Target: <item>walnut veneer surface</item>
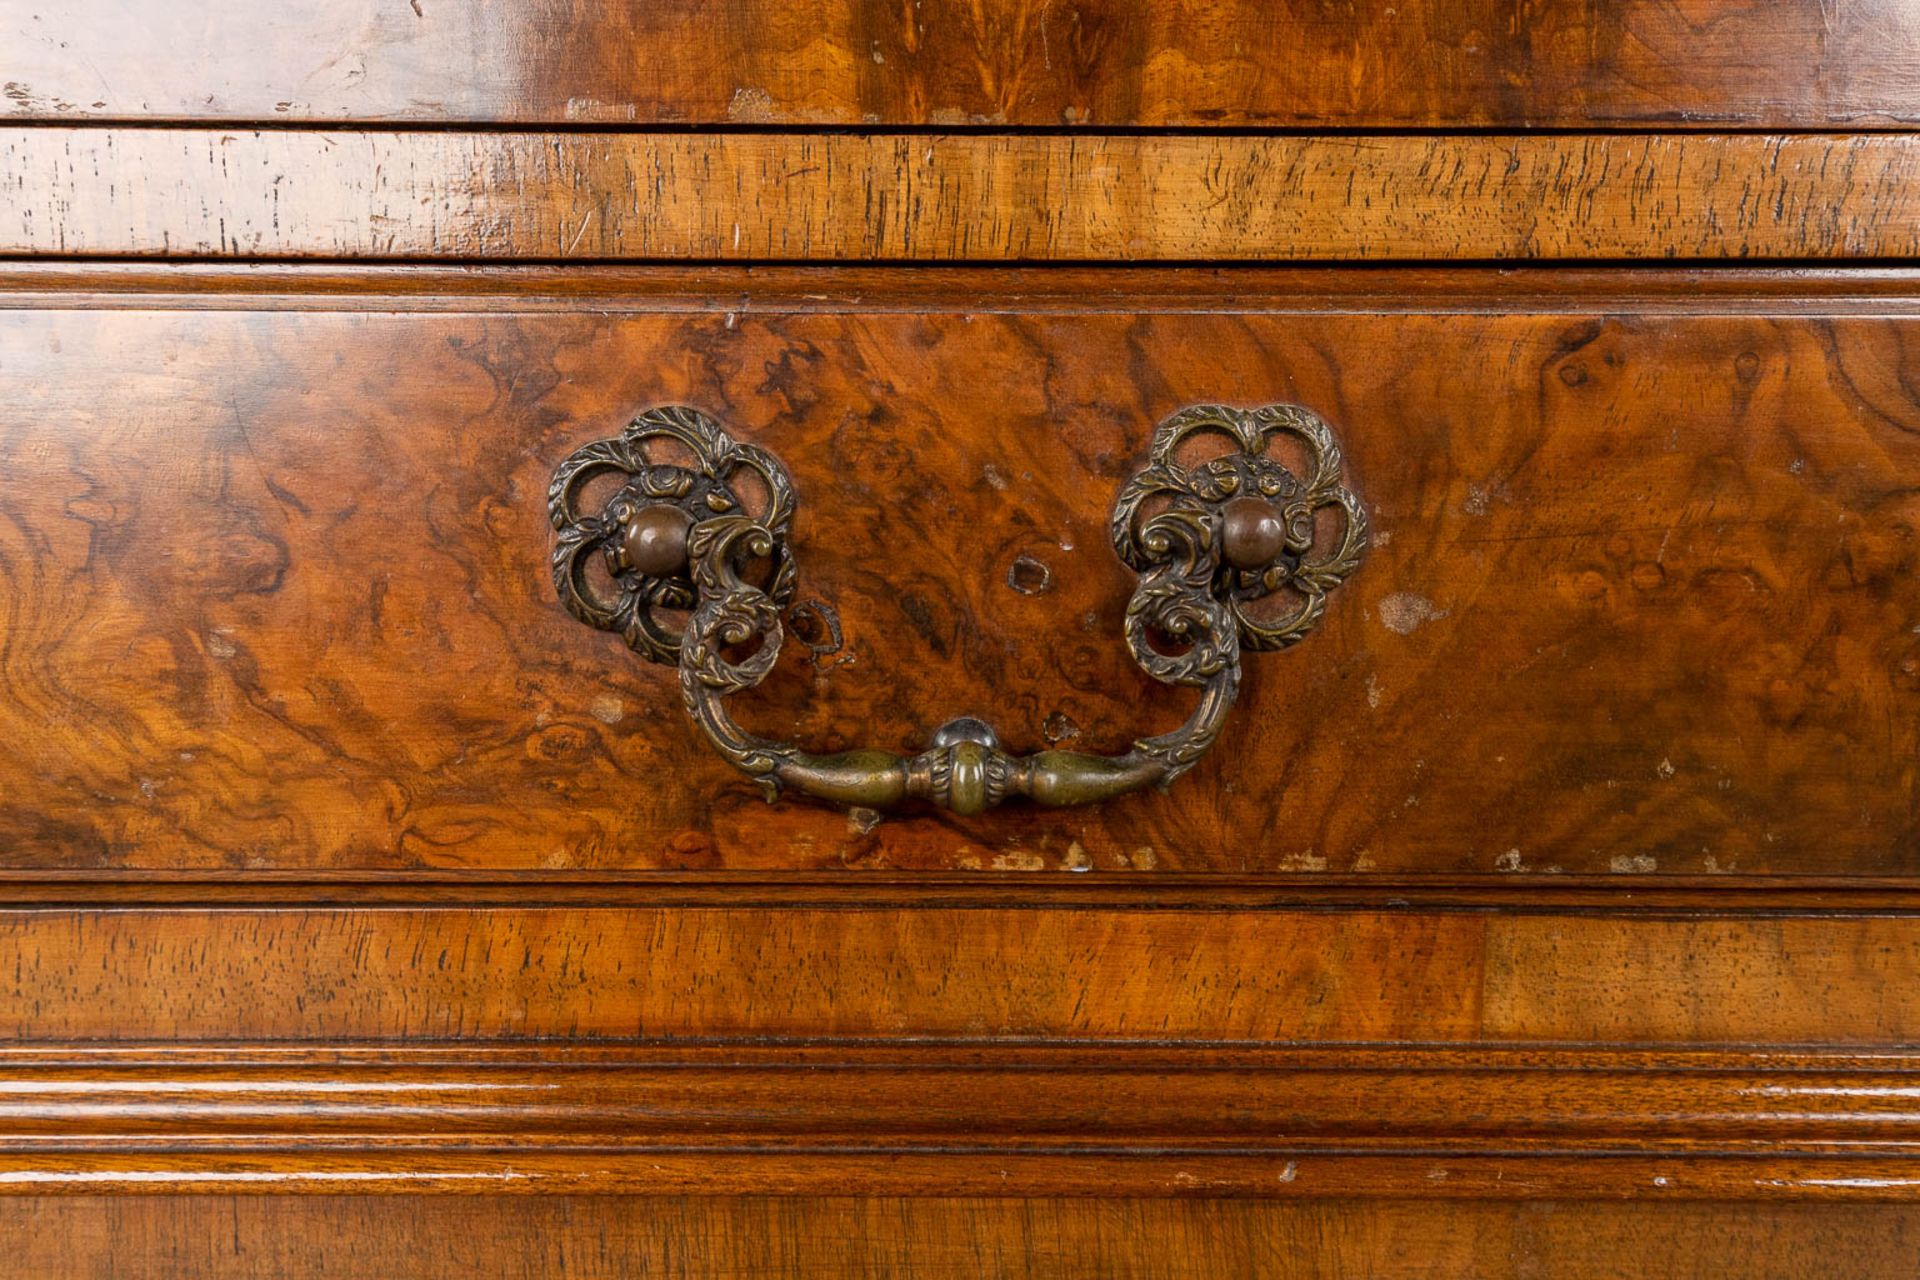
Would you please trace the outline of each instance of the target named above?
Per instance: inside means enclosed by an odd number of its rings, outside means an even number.
[[[820,298],[721,275],[713,287],[752,309],[523,311],[514,292],[435,312],[342,310],[336,293],[301,294],[301,310],[27,308],[6,315],[0,410],[9,609],[0,828],[15,866],[144,868],[821,869],[1220,871],[1907,873],[1919,851],[1912,804],[1920,680],[1913,571],[1916,322],[1901,315],[1808,315],[1841,295],[1754,279],[1738,316],[1656,296],[1570,316],[1582,285],[1543,274],[1533,300],[1467,308],[1432,281],[1259,278],[1226,315],[1081,298],[1030,314],[1004,283],[976,280],[964,305]],[[1229,384],[1242,400],[1331,406],[1375,534],[1368,560],[1313,637],[1288,654],[1252,656],[1226,750],[1169,793],[1091,807],[859,824],[820,804],[768,805],[688,728],[675,682],[563,613],[549,583],[544,486],[556,458],[655,403],[699,404],[787,459],[800,495],[800,601],[820,629],[740,711],[752,728],[827,749],[918,744],[954,714],[982,715],[1018,746],[1111,750],[1180,722],[1194,696],[1144,679],[1120,639],[1130,579],[1105,540],[1107,510],[1154,421]]]
[[[19,118],[344,123],[373,121],[652,125],[1253,128],[1688,127],[1717,124],[1808,129],[1914,122],[1920,115],[1920,19],[1903,0],[1732,0],[1725,2],[1546,0],[1521,7],[1489,0],[1338,4],[1315,0],[1081,0],[1029,5],[1011,0],[674,0],[611,8],[545,0],[499,5],[480,0],[336,0],[283,7],[211,0],[188,13],[116,0],[5,0],[5,110]]]
[[[866,3],[593,6],[344,0],[293,7],[0,3],[0,1275],[1912,1275],[1920,1179],[1920,485],[1920,63],[1910,5]],[[764,684],[729,701],[749,730],[819,750],[915,751],[956,715],[991,720],[1010,749],[1112,752],[1181,723],[1197,696],[1143,676],[1122,638],[1134,578],[1109,541],[1112,503],[1168,415],[1200,403],[1303,405],[1330,423],[1371,541],[1302,644],[1251,654],[1220,743],[1172,787],[1078,808],[879,814],[760,794],[689,721],[676,675],[570,616],[554,592],[548,485],[562,459],[656,405],[691,405],[784,462],[798,498],[788,645]]]

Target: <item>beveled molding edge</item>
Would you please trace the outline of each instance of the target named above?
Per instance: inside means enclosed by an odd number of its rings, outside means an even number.
[[[22,258],[0,254],[0,306],[11,309],[275,311],[396,311],[409,314],[559,313],[772,316],[813,313],[902,314],[1535,314],[1774,315],[1786,304],[1801,318],[1910,316],[1920,312],[1920,268],[1877,262],[1834,265],[1624,261],[1605,264],[1450,263],[1441,265],[1288,263],[1263,265],[1086,263],[1041,265],[973,264],[567,264],[261,260],[240,262]]]
[[[1354,912],[1569,914],[1615,916],[1920,916],[1920,877],[1486,873],[1414,874],[1375,873],[971,872],[858,870],[804,871],[157,870],[153,869],[0,869],[0,909],[92,910],[223,906],[292,909],[422,907],[487,909],[691,907],[812,910],[881,909],[1324,910]]]
[[[1920,1050],[1618,1048],[1597,1046],[1319,1045],[1284,1047],[1126,1042],[867,1042],[13,1045],[0,1048],[0,1192],[368,1192],[1558,1198],[1908,1200],[1920,1198]]]

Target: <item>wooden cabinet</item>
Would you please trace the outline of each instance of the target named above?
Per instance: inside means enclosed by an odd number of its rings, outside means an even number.
[[[127,4],[0,5],[11,117],[0,130],[0,1144],[0,1275],[1903,1275],[1920,1255],[1920,923],[1920,506],[1920,148],[1901,6],[1431,5],[654,5],[633,13],[341,0],[291,13],[216,4],[206,41]]]

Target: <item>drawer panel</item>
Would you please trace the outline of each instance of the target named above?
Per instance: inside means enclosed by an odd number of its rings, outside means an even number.
[[[1920,719],[1920,595],[1914,572],[1920,331],[1903,302],[1812,277],[1752,276],[1716,297],[1642,275],[1536,278],[1509,291],[1484,272],[1176,277],[1232,300],[1226,311],[1087,271],[1050,299],[1025,292],[1033,278],[943,273],[863,293],[832,272],[682,276],[678,293],[583,296],[593,278],[444,277],[444,291],[373,299],[321,274],[209,295],[186,272],[110,300],[80,288],[81,271],[59,286],[17,287],[0,322],[0,718],[0,838],[13,868],[1025,870],[1284,873],[1450,872],[1910,874],[1917,856],[1913,775]],[[750,729],[824,749],[917,750],[954,715],[988,719],[1012,748],[1117,751],[1186,717],[1193,695],[1152,684],[1128,659],[1120,622],[1134,580],[1106,541],[1110,505],[1164,416],[1210,401],[1305,404],[1333,424],[1374,530],[1370,554],[1304,644],[1253,656],[1221,746],[1171,789],[1090,808],[866,820],[794,799],[770,806],[704,744],[682,710],[674,676],[565,614],[549,581],[548,481],[560,459],[655,404],[693,404],[786,462],[800,500],[794,542],[812,644],[790,641],[772,678],[735,704]]]
[[[1187,262],[1793,259],[1902,259],[1920,256],[1920,136],[1885,131],[1836,137],[1767,134],[1312,137],[1129,134],[1060,141],[1040,135],[711,133],[231,130],[25,127],[0,132],[0,253],[231,258],[814,262]]]
[[[1441,1045],[1467,1046],[1451,1065],[1491,1064],[1490,1048],[1510,1044],[1719,1047],[1816,1045],[1901,1051],[1920,1028],[1920,925],[1910,898],[1881,917],[1803,909],[1772,919],[1643,910],[1623,885],[1613,906],[1574,916],[1547,905],[1473,911],[1414,909],[1377,894],[1374,909],[944,906],[935,890],[886,902],[847,887],[801,908],[760,904],[743,888],[735,908],[640,907],[612,892],[583,907],[390,909],[296,904],[218,909],[53,907],[0,912],[0,1026],[13,1043],[120,1043],[139,1067],[183,1044],[447,1045],[450,1053],[496,1041],[776,1044],[830,1041],[819,1065],[830,1065],[850,1042],[968,1041],[1003,1055],[1011,1042],[1194,1045],[1407,1045],[1420,1061]],[[1887,1093],[1885,1108],[1920,1150],[1920,1118]],[[1915,1071],[1911,1050],[1888,1070]]]
[[[1823,1270],[1864,1280],[1906,1280],[1906,1260],[1920,1245],[1920,1216],[1911,1205],[1860,1205],[1539,1203],[1049,1199],[653,1198],[206,1197],[150,1196],[19,1199],[0,1203],[0,1224],[16,1230],[19,1245],[0,1265],[0,1276],[33,1280],[63,1270],[149,1280],[186,1271],[209,1280],[270,1274],[286,1280],[326,1280],[399,1273],[425,1280],[456,1280],[479,1273],[558,1274],[583,1255],[617,1274],[670,1274],[698,1280],[821,1274],[876,1280],[907,1274],[932,1280],[972,1280],[983,1274],[1152,1280],[1177,1275],[1365,1275],[1382,1280],[1425,1280],[1438,1270],[1496,1280],[1521,1280],[1547,1271],[1570,1280],[1608,1280],[1625,1272],[1740,1275],[1763,1280],[1790,1280]]]
[[[55,11],[20,0],[0,2],[7,110],[25,118],[701,124],[1086,126],[1493,127],[1716,123],[1799,129],[1915,119],[1920,24],[1903,5],[1790,0],[1699,8],[1647,0],[1544,0],[1518,10],[1491,0],[1335,6],[1243,0],[1079,0],[1035,6],[1015,0],[880,5],[849,0],[658,0],[644,5],[584,7],[561,0],[437,0],[400,5],[342,0],[272,10],[234,0],[209,0],[190,24],[161,9],[102,0],[73,0]]]

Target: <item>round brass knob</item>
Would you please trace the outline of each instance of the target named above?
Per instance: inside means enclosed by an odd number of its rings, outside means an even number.
[[[687,513],[675,506],[659,504],[641,508],[627,523],[623,536],[623,545],[627,560],[635,570],[653,577],[670,577],[681,573],[688,566],[688,537],[693,521]]]
[[[1259,498],[1243,496],[1229,501],[1222,507],[1222,550],[1227,563],[1239,570],[1261,569],[1277,560],[1286,547],[1286,528],[1281,516],[1272,504]]]

